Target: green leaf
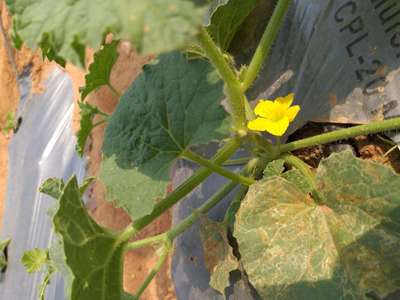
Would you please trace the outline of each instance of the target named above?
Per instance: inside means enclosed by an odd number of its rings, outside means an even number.
[[[105,120],[95,123],[93,121],[95,116],[99,115],[105,117],[106,114],[99,110],[98,107],[92,105],[86,102],[80,101],[79,103],[81,120],[80,118],[80,128],[77,134],[77,139],[76,150],[79,155],[83,156],[86,143],[91,131],[97,126],[103,123]]]
[[[46,194],[51,197],[55,199],[59,199],[65,186],[65,184],[63,180],[58,178],[49,178],[43,183],[39,189],[40,192]],[[95,177],[89,177],[85,178],[80,188],[81,195],[83,195],[89,186],[95,179]]]
[[[313,189],[309,182],[307,180],[301,172],[297,169],[292,169],[280,175],[285,179],[290,182],[305,194],[311,193]]]
[[[48,261],[48,250],[46,249],[41,249],[35,248],[35,249],[25,252],[21,260],[22,263],[26,269],[28,273],[38,272],[43,270],[43,268],[47,265]]]
[[[111,32],[115,39],[123,39],[131,41],[141,53],[159,53],[166,52],[182,47],[195,37],[202,22],[207,8],[204,3],[208,1],[172,0],[123,0],[115,1],[93,0],[62,0],[58,1],[48,0],[19,0],[15,1],[7,1],[13,16],[13,20],[16,24],[17,32],[30,48],[35,49],[47,35],[50,47],[57,55],[75,64],[84,64],[84,46],[96,49],[101,45],[104,35]]]
[[[72,177],[66,184],[59,201],[59,207],[53,219],[55,231],[62,239],[66,261],[74,277],[71,290],[71,299],[76,300],[86,300],[90,299],[103,300],[113,299],[118,300],[123,299],[122,275],[122,261],[125,243],[121,241],[114,235],[108,231],[97,225],[89,215],[83,204],[81,197],[81,190],[75,177]]]
[[[319,204],[295,185],[280,177],[275,177],[252,185],[237,214],[234,235],[237,239],[241,256],[241,260],[251,282],[264,299],[274,299],[306,300],[368,299],[366,293],[372,293],[380,299],[399,288],[400,278],[400,228],[398,221],[400,217],[400,177],[391,169],[385,166],[355,158],[349,151],[333,155],[320,163],[316,176],[317,186],[322,199]]]
[[[98,51],[94,55],[94,59],[93,63],[89,67],[89,73],[85,77],[85,86],[81,89],[82,101],[93,91],[104,85],[109,85],[111,72],[113,66],[117,60],[119,55],[117,49],[119,42],[118,40],[113,40],[110,44],[106,44]]]
[[[0,241],[0,272],[4,272],[4,271],[6,268],[8,263],[7,260],[6,250],[9,245],[11,241],[11,239],[8,239]]]
[[[74,279],[74,275],[71,269],[68,265],[64,250],[64,244],[62,236],[56,235],[55,236],[49,249],[49,256],[52,262],[54,267],[61,275],[63,279],[64,283],[64,291],[66,299],[71,299],[72,287]],[[54,217],[55,213],[51,216]]]
[[[45,194],[55,199],[59,199],[60,196],[65,185],[63,180],[58,178],[49,178],[43,183],[39,189],[40,192]]]
[[[279,176],[284,170],[284,160],[280,159],[278,159],[268,163],[263,173],[264,176],[262,177],[265,179],[275,176]]]
[[[206,27],[209,33],[216,43],[224,50],[228,50],[233,38],[242,24],[261,0],[215,0],[212,6],[212,14],[210,22]]]
[[[205,217],[200,228],[200,234],[202,241],[204,257],[206,266],[210,274],[210,286],[223,294],[225,293],[225,288],[230,285],[229,280],[230,272],[239,268],[239,262],[233,254],[232,249],[227,239],[227,228],[224,223],[216,222],[209,220]]]
[[[39,300],[45,300],[45,292],[47,287],[50,283],[50,280],[55,271],[53,264],[49,256],[49,249],[41,249],[35,248],[35,249],[25,252],[21,260],[22,263],[25,267],[28,273],[41,272],[45,272],[41,282],[38,288],[38,296]]]
[[[54,47],[50,41],[49,35],[47,34],[43,34],[42,39],[38,44],[42,52],[42,56],[43,60],[46,58],[50,61],[54,61],[63,67],[67,66],[66,65],[66,61],[62,57],[58,56]],[[14,44],[15,42],[16,46],[21,46],[23,42],[22,38],[20,36],[16,30],[15,28],[15,39]],[[14,28],[16,27],[15,25]]]
[[[210,83],[207,76],[213,69],[207,61],[201,60],[186,60],[184,55],[177,53],[161,55],[158,64],[146,66],[143,72],[123,96],[115,112],[111,117],[106,130],[103,151],[105,158],[103,162],[100,178],[106,186],[108,194],[108,200],[115,201],[116,205],[125,209],[133,219],[143,217],[151,212],[156,201],[165,195],[170,175],[171,166],[184,150],[192,146],[206,143],[223,138],[227,133],[227,115],[219,103],[223,99],[222,82]]]

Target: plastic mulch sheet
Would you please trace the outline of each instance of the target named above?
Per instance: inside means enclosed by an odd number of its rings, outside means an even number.
[[[31,95],[31,86],[29,75],[21,76],[20,81],[21,98],[18,116],[22,118],[22,122],[17,132],[12,138],[9,148],[9,166],[8,183],[3,225],[1,237],[13,239],[8,249],[9,265],[0,284],[0,299],[31,300],[36,300],[38,296],[38,288],[43,274],[37,273],[31,275],[26,272],[20,260],[25,251],[35,248],[46,248],[50,246],[53,236],[51,220],[46,213],[49,207],[56,201],[38,192],[39,185],[49,177],[56,177],[67,179],[73,174],[77,174],[80,179],[84,178],[85,168],[84,162],[75,153],[75,137],[72,131],[71,123],[73,108],[73,94],[72,83],[67,74],[57,68],[50,75],[45,85],[44,94]],[[51,280],[51,285],[46,292],[46,300],[64,299],[64,289],[63,282],[59,276]]]

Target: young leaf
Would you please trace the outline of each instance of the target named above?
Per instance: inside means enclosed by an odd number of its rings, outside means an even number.
[[[21,260],[22,263],[26,269],[28,273],[38,272],[40,271],[47,265],[48,261],[48,250],[46,249],[41,249],[35,248],[35,249],[25,252]]]
[[[80,128],[77,134],[77,139],[76,150],[79,155],[83,157],[86,142],[93,128],[102,123],[102,122],[96,124],[92,121],[96,115],[107,116],[102,112],[97,107],[85,102],[80,101],[79,103],[81,119],[80,120]]]
[[[65,185],[63,180],[58,178],[50,178],[43,182],[39,189],[39,192],[43,193],[55,199],[59,199],[60,196]]]
[[[212,287],[224,295],[225,293],[225,288],[229,286],[229,280],[230,272],[238,269],[239,265],[237,258],[233,254],[232,249],[227,240],[227,226],[223,223],[216,222],[206,219],[203,223],[200,229],[200,234],[202,241],[204,257],[207,268],[210,274],[210,286]]]
[[[228,50],[230,44],[234,36],[242,24],[254,8],[256,7],[260,0],[215,0],[212,9],[213,12],[209,23],[206,28],[216,43],[224,50]]]
[[[7,261],[6,250],[9,245],[11,241],[11,239],[6,239],[8,240],[4,240],[0,241],[0,272],[4,272],[4,271],[7,266]]]
[[[125,39],[131,41],[141,53],[160,53],[170,51],[181,47],[196,36],[206,11],[205,1],[175,0],[123,0],[115,1],[93,0],[61,0],[57,1],[49,0],[20,0],[7,2],[13,15],[13,20],[16,25],[17,32],[30,48],[35,49],[46,35],[51,37],[49,47],[55,51],[57,55],[75,64],[82,64],[85,60],[82,45],[96,49],[101,45],[104,34],[112,32],[115,39]]]
[[[55,231],[62,240],[66,262],[74,277],[72,282],[71,293],[71,299],[76,300],[85,300],[89,299],[104,300],[112,299],[119,300],[123,299],[122,280],[122,261],[124,242],[118,240],[118,238],[95,223],[89,215],[83,204],[81,197],[81,190],[75,177],[72,177],[66,184],[59,201],[59,207],[53,219]]]
[[[210,83],[207,75],[213,70],[210,64],[203,60],[186,60],[184,55],[177,53],[173,53],[160,56],[158,64],[146,66],[143,72],[123,96],[116,110],[110,119],[105,135],[103,150],[105,156],[100,177],[107,189],[109,201],[115,201],[116,205],[125,209],[134,220],[150,213],[157,199],[165,195],[169,179],[171,165],[182,153],[186,148],[223,138],[227,132],[227,115],[219,103],[223,99],[222,82]]]
[[[50,283],[50,280],[53,274],[56,270],[54,268],[51,260],[49,257],[49,249],[41,249],[35,248],[35,249],[25,252],[21,260],[26,269],[28,273],[31,273],[45,271],[42,281],[38,288],[38,296],[39,300],[45,300],[45,292],[47,287]]]
[[[320,163],[316,176],[318,191],[322,198],[322,203],[315,202],[299,188],[281,177],[274,177],[251,186],[237,214],[234,235],[237,239],[242,261],[250,281],[264,299],[318,300],[357,299],[367,299],[366,294],[372,292],[380,299],[399,288],[400,276],[400,227],[398,223],[400,216],[400,177],[391,169],[385,166],[355,158],[349,151],[333,155]]]
[[[81,89],[82,101],[93,91],[104,85],[109,85],[111,72],[113,66],[117,60],[119,55],[117,48],[120,41],[114,40],[110,44],[106,44],[98,51],[94,55],[94,59],[93,63],[89,67],[89,73],[85,77],[85,86]]]

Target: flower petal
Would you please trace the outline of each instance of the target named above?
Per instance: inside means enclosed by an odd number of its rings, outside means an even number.
[[[275,121],[265,120],[264,125],[266,129],[266,131],[275,136],[281,136],[285,133],[289,126],[289,119],[286,117],[284,117],[277,121]]]
[[[270,119],[273,117],[274,107],[274,102],[269,100],[260,100],[254,110],[255,114],[261,117],[268,118],[266,119]]]
[[[285,97],[279,97],[274,101],[278,103],[286,109],[288,109],[290,107],[294,100],[294,93],[290,93]]]
[[[266,131],[266,127],[269,121],[263,118],[255,118],[257,119],[248,122],[247,127],[252,130],[257,131]]]
[[[297,115],[300,110],[300,106],[296,105],[291,107],[285,112],[285,116],[289,119],[289,122],[291,122],[295,119]]]

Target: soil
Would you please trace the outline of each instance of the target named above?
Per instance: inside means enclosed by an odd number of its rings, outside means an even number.
[[[344,140],[329,144],[316,146],[294,151],[293,153],[313,168],[317,168],[321,159],[329,156],[333,152],[347,149],[352,151],[358,157],[371,160],[390,166],[398,173],[400,173],[400,152],[398,148],[394,147],[394,143],[390,143],[390,139],[383,134],[376,135],[360,136],[350,139]],[[350,125],[315,123],[310,122],[289,137],[289,141],[296,140],[309,137],[329,131],[333,129],[348,127]]]

